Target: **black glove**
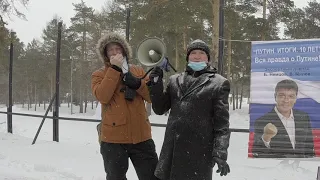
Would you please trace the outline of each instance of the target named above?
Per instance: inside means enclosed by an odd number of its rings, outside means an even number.
[[[123,80],[124,84],[130,88],[136,90],[141,86],[141,79],[135,77],[129,72],[125,74]]]
[[[153,84],[155,84],[161,81],[162,81],[163,75],[163,71],[160,67],[156,66],[151,72],[149,76],[150,82]]]
[[[217,169],[216,173],[220,173],[220,176],[226,176],[229,172],[230,174],[230,168],[226,161],[217,157],[213,157],[212,161],[213,165],[214,168],[215,164],[219,165],[218,166],[218,171]]]

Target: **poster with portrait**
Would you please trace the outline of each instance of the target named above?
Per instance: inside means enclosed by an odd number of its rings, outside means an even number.
[[[251,74],[250,97],[250,131],[248,153],[248,157],[255,158],[309,158],[320,157],[320,39],[306,39],[304,40],[289,40],[252,42],[251,57]]]

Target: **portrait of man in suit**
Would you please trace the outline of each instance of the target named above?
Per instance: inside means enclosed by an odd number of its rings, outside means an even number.
[[[302,111],[293,108],[296,102],[299,89],[297,83],[291,80],[287,79],[278,82],[275,88],[274,96],[276,104],[272,110],[256,120],[254,124],[254,140],[252,150],[253,156],[257,158],[305,158],[314,157],[314,146],[312,130],[311,128],[309,115]]]

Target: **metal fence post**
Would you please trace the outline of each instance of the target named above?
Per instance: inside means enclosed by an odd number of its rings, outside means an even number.
[[[14,32],[11,31],[11,37],[10,50],[10,54],[9,71],[9,83],[8,81],[9,87],[9,102],[7,110],[8,114],[7,115],[7,129],[8,133],[12,133],[13,132],[12,123],[12,111],[13,101],[12,84],[13,66],[13,44]]]
[[[61,36],[62,26],[62,22],[59,22],[58,25],[58,33],[57,46],[56,65],[56,82],[55,107],[53,113],[53,141],[59,142],[59,112],[60,100],[59,96],[60,96],[59,90],[60,78],[60,59],[61,41]]]
[[[129,43],[130,31],[130,9],[128,6],[126,9],[126,39]]]
[[[48,116],[48,113],[52,106],[53,102],[55,99],[55,95],[54,95],[51,100],[47,109],[44,116],[41,118],[43,118],[40,125],[39,126],[39,127],[35,136],[33,140],[32,145],[35,144],[36,141],[43,125],[45,121],[45,120]]]
[[[223,64],[224,54],[224,18],[225,20],[224,16],[225,0],[220,0],[219,17],[219,44],[218,61],[218,74],[223,75],[224,73],[223,68],[224,68]]]

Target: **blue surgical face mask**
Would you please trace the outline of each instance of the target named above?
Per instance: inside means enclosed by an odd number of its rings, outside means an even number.
[[[195,71],[200,71],[204,69],[206,66],[207,68],[207,63],[202,61],[203,62],[197,62],[189,61],[188,66],[194,70]]]

